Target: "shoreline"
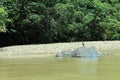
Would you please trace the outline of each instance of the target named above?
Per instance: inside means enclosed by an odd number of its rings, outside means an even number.
[[[1,48],[0,49],[0,58],[20,58],[29,57],[27,58],[31,57],[29,58],[40,57],[46,57],[53,56],[58,52],[65,51],[63,50],[68,50],[72,51],[77,48],[82,47],[82,42],[70,42],[66,43],[58,43],[46,44],[42,44],[28,45],[24,45],[12,46]],[[86,41],[84,43],[86,48],[87,47],[92,47],[92,46],[96,48],[98,52],[104,51],[107,50],[105,51],[119,50],[120,48],[120,41]]]

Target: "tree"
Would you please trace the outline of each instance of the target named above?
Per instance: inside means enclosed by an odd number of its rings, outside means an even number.
[[[0,32],[6,32],[7,30],[6,26],[6,22],[10,21],[10,19],[8,19],[8,13],[6,12],[4,7],[0,7]]]
[[[3,0],[3,2],[2,6],[5,7],[5,11],[7,11],[7,14],[12,23],[7,23],[9,22],[3,20],[4,23],[2,25],[8,31],[11,36],[12,33],[12,37],[11,40],[17,36],[17,38],[13,40],[13,42],[18,43],[24,44],[25,43],[41,43],[60,42],[69,41],[96,40],[119,40],[120,38],[120,4],[119,6],[120,0]],[[7,18],[8,17],[4,18],[7,19]]]

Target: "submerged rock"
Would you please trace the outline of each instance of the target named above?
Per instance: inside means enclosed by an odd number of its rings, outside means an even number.
[[[71,51],[63,51],[58,53],[57,52],[56,57],[72,57],[74,53]]]
[[[78,48],[73,51],[63,51],[56,54],[56,57],[82,57],[80,58],[85,57],[91,57],[92,58],[100,56],[99,55],[99,54],[96,49],[95,47],[85,48],[87,47],[82,47]]]

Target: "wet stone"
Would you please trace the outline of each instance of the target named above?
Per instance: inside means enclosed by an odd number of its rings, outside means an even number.
[[[56,57],[90,57],[94,58],[95,57],[99,57],[99,53],[97,51],[95,47],[91,47],[87,48],[85,47],[82,47],[78,48],[73,51],[63,51],[56,54]]]

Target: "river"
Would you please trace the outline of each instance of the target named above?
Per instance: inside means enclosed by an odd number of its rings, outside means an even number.
[[[88,58],[56,58],[52,57],[40,58],[18,58],[10,59],[0,59],[0,80],[120,80],[120,56],[116,55],[116,56],[111,55],[113,56],[105,56],[98,58],[92,58],[94,59]]]

